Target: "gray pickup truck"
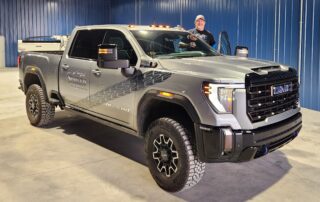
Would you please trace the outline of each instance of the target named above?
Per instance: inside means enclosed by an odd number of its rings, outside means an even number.
[[[297,73],[294,69],[276,63],[233,56],[223,56],[210,47],[202,40],[193,36],[183,29],[158,26],[103,25],[76,27],[73,31],[64,52],[24,52],[18,57],[20,87],[26,95],[26,112],[31,124],[35,126],[45,126],[52,120],[57,106],[115,128],[145,139],[145,149],[148,166],[152,176],[160,187],[167,191],[174,192],[189,188],[198,183],[204,174],[205,163],[222,162],[239,162],[252,160],[275,150],[294,139],[302,127],[302,121],[299,102],[299,85]]]

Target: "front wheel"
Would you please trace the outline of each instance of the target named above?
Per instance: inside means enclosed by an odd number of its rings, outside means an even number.
[[[25,101],[27,114],[29,120],[32,125],[37,126],[44,126],[48,124],[53,119],[55,112],[55,106],[47,102],[45,98],[45,95],[42,88],[38,85],[34,84],[29,87],[27,92],[26,95],[26,103]]]
[[[205,170],[205,163],[202,162],[196,157],[188,136],[189,134],[185,127],[176,121],[170,118],[160,118],[153,122],[148,129],[146,136],[146,143],[147,161],[151,174],[158,185],[165,190],[171,192],[175,192],[187,189],[198,183],[201,179]]]

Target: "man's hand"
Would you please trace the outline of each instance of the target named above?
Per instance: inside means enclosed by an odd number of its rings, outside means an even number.
[[[191,34],[187,36],[187,38],[193,41],[196,41],[198,38],[195,36],[197,35]]]
[[[179,42],[179,48],[188,48],[189,46],[189,44],[183,42]]]
[[[196,43],[194,42],[187,43],[181,42],[179,42],[179,48],[195,48],[196,47]]]
[[[196,48],[196,43],[194,42],[190,42],[190,47],[192,48]]]

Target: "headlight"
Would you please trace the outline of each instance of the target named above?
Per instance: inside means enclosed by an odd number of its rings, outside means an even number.
[[[242,88],[244,88],[244,84],[222,84],[204,83],[203,86],[203,91],[206,96],[207,96],[214,108],[218,113],[232,113],[233,109],[234,93],[235,89]]]
[[[223,108],[223,110],[222,112],[232,113],[233,98],[233,94],[234,90],[233,88],[229,88],[219,87],[218,90],[218,99]]]

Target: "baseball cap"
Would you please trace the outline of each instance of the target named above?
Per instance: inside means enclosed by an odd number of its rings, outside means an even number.
[[[198,20],[201,19],[203,20],[206,21],[204,16],[202,15],[197,15],[195,19],[196,22]]]

